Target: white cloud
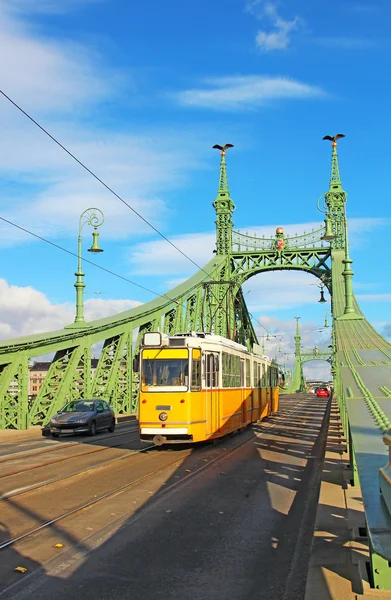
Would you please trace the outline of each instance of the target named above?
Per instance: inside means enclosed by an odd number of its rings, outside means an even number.
[[[367,302],[385,302],[389,303],[391,300],[391,294],[383,293],[384,294],[380,293],[381,294],[356,294],[356,297],[358,301]]]
[[[132,266],[132,273],[147,275],[172,275],[176,279],[183,275],[187,277],[197,269],[174,248],[162,240],[154,240],[133,246],[129,254],[129,259]],[[185,234],[179,236],[171,237],[171,241],[196,262],[201,268],[212,259],[215,246],[215,232],[205,232],[201,233]],[[319,229],[325,225],[316,221],[308,223],[288,224],[275,223],[270,225],[243,227],[239,229],[242,233],[248,231],[250,236],[256,234],[258,238],[264,236],[269,239],[274,237],[277,226],[282,226],[286,235],[293,236]],[[368,233],[381,227],[387,227],[389,219],[375,218],[354,218],[349,220],[350,246],[356,248],[364,244]],[[295,272],[296,279],[299,274]],[[287,277],[291,275],[285,272]]]
[[[148,220],[160,228],[167,215],[167,209],[163,196],[164,192],[182,186],[187,172],[200,166],[199,159],[194,159],[188,150],[190,145],[196,155],[200,141],[198,133],[187,132],[186,140],[181,133],[168,130],[144,130],[143,134],[128,133],[123,127],[120,133],[92,125],[91,112],[103,102],[124,93],[124,77],[112,71],[106,73],[103,57],[97,52],[72,42],[59,41],[43,36],[40,29],[30,24],[25,16],[29,9],[49,10],[55,3],[21,0],[16,5],[9,1],[0,6],[0,51],[6,59],[0,65],[1,89],[35,117],[74,154]],[[2,177],[2,191],[0,195],[0,212],[2,216],[43,236],[67,237],[75,234],[80,213],[89,206],[101,208],[106,215],[105,234],[108,238],[122,239],[151,230],[137,216],[110,193],[4,98],[0,95],[0,127],[3,135],[0,150],[0,173]],[[23,242],[31,242],[32,238],[18,230],[1,223],[0,245],[5,246]]]
[[[298,17],[291,20],[283,19],[277,10],[277,3],[271,1],[253,0],[247,4],[246,10],[255,16],[260,20],[268,22],[270,27],[268,30],[259,30],[256,36],[256,41],[257,45],[262,51],[267,52],[277,50],[283,50],[287,49],[291,41],[292,31],[299,29],[300,21]]]
[[[143,304],[141,302],[133,300],[123,299],[90,299],[85,301],[84,308],[85,317],[87,321],[91,321],[114,315]]]
[[[185,274],[188,276],[197,269],[183,256],[173,247],[163,240],[156,240],[139,244],[132,249],[130,255],[130,261],[132,265],[132,273],[146,275],[173,275],[177,279],[179,274]],[[203,234],[187,234],[175,237],[171,237],[171,241],[188,256],[194,260],[202,268],[213,256],[213,250],[215,247],[215,233],[205,233]]]
[[[25,109],[48,113],[60,110],[64,113],[80,113],[85,107],[112,96],[118,92],[118,78],[114,71],[105,70],[103,60],[99,66],[99,71],[96,64],[97,54],[83,46],[72,41],[62,42],[40,35],[35,28],[30,27],[23,10],[12,12],[10,8],[12,3],[3,3],[0,8],[0,53],[5,58],[0,64],[1,89],[16,102],[23,104]],[[3,98],[1,104],[6,103]]]
[[[4,280],[0,278],[0,336],[2,340],[60,329],[74,320],[75,310],[73,305],[68,303],[58,304],[52,304],[43,293],[31,287],[21,287],[10,285]],[[295,321],[280,319],[276,317],[260,314],[256,319],[273,334],[282,334],[282,339],[271,337],[269,341],[265,342],[265,351],[270,357],[275,357],[280,347],[279,362],[284,363],[284,354],[288,354],[286,361],[288,366],[293,364]],[[116,314],[139,305],[137,301],[125,299],[110,299],[106,300],[100,299],[87,299],[84,304],[84,310],[86,322]],[[319,327],[311,321],[300,324],[303,347],[313,348],[315,344],[320,348],[327,347],[330,339],[323,333],[319,333]],[[327,368],[324,363],[312,362],[309,368],[313,378],[320,373],[319,369]],[[255,322],[255,326],[260,342],[265,330]],[[100,354],[96,349],[95,354]]]
[[[297,307],[301,307],[301,313],[304,314],[306,305],[314,305],[318,301],[320,292],[317,286],[318,280],[309,274],[297,271],[274,271],[263,273],[261,276],[252,278],[245,283],[243,287],[244,293],[248,292],[246,296],[246,302],[249,308],[250,312],[272,312],[286,310],[291,310]],[[324,295],[328,299],[327,290]]]
[[[389,227],[391,223],[391,219],[386,217],[382,218],[377,218],[374,217],[370,218],[352,218],[348,219],[348,231],[349,245],[351,250],[364,246],[368,241],[368,234],[375,230],[379,230],[386,227]]]
[[[25,131],[21,128],[3,127],[3,142],[0,148],[0,171],[2,175],[18,182],[17,195],[14,188],[12,203],[6,189],[0,196],[0,210],[2,216],[43,236],[62,238],[75,234],[80,213],[89,206],[101,208],[105,215],[105,236],[112,239],[122,239],[151,232],[150,227],[79,166],[38,132]],[[164,198],[165,192],[182,186],[187,173],[200,165],[184,150],[185,140],[175,139],[171,132],[155,132],[154,139],[159,146],[159,150],[151,144],[148,133],[143,136],[98,132],[81,128],[78,141],[71,126],[67,131],[57,126],[58,137],[102,179],[110,185],[128,204],[159,229],[169,213]],[[0,226],[4,233],[0,238],[0,245],[6,246],[23,241],[32,242],[30,237],[8,226]]]
[[[70,305],[65,303],[56,305],[51,304],[44,294],[30,287],[20,287],[12,285],[8,285],[5,280],[0,279],[0,334],[2,339],[7,339],[12,337],[21,336],[53,330],[61,328],[66,324],[74,321],[74,308]]]
[[[4,279],[0,279],[0,339],[5,339],[57,330],[74,321],[75,313],[75,308],[73,304],[65,303],[53,305],[43,293],[31,287],[20,287],[8,284]],[[139,305],[140,303],[134,300],[96,299],[87,299],[84,304],[84,313],[86,321],[89,321],[113,315]]]
[[[285,361],[287,369],[292,369],[294,358],[295,344],[294,337],[296,330],[296,320],[291,319],[287,320],[273,316],[269,316],[262,313],[257,318],[263,327],[254,322],[255,330],[261,345],[264,343],[265,349],[265,353],[272,358],[276,358],[282,367]],[[302,350],[307,352],[312,350],[316,344],[320,350],[329,351],[328,346],[331,342],[327,330],[319,333],[319,327],[313,321],[305,321],[299,320]],[[330,364],[325,361],[314,360],[304,364],[304,374],[306,379],[319,379],[330,380]],[[266,333],[269,330],[269,341],[266,340]],[[261,338],[265,335],[264,342]]]
[[[218,77],[205,79],[205,86],[201,88],[194,88],[177,93],[177,98],[183,105],[225,110],[234,110],[257,107],[277,99],[305,99],[326,96],[325,92],[319,87],[300,82],[293,79],[282,77],[270,77],[254,75],[246,75],[242,76]]]

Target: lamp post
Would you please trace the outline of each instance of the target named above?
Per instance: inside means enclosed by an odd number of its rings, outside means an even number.
[[[85,284],[83,280],[85,274],[82,270],[82,230],[84,226],[88,224],[94,228],[92,235],[93,237],[93,242],[91,248],[88,249],[89,252],[98,253],[103,252],[98,243],[98,235],[97,229],[104,221],[104,216],[101,210],[96,208],[87,208],[81,215],[79,221],[78,248],[78,266],[76,274],[76,281],[74,285],[76,289],[76,314],[74,323],[70,324],[65,328],[85,328],[90,326],[84,321],[83,298]]]

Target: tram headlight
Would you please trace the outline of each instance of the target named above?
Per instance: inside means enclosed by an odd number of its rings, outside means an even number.
[[[163,412],[159,414],[159,420],[164,421],[166,421],[168,417],[168,414],[165,412]]]

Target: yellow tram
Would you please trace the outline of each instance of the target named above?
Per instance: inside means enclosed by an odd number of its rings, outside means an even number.
[[[211,334],[194,332],[171,336],[158,332],[144,333],[140,354],[139,432],[141,441],[151,441],[158,446],[165,443],[196,442],[218,438],[240,429],[277,411],[278,407],[278,366],[276,362],[261,354],[259,346],[255,346],[252,354],[242,345],[225,338]]]

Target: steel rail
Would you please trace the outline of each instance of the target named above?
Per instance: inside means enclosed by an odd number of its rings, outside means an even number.
[[[5,493],[0,496],[0,503],[5,500],[17,496],[39,489],[56,482],[62,481],[81,474],[118,461],[133,457],[134,455],[141,454],[151,449],[156,449],[155,445],[133,451],[130,453],[123,456],[113,458],[102,462],[96,465],[89,466],[61,476],[51,478],[45,481],[34,484]]]
[[[38,446],[35,448],[28,448],[19,452],[12,452],[9,454],[0,454],[0,464],[13,460],[17,460],[20,456],[22,458],[26,456],[34,456],[43,452],[49,452],[53,450],[57,450],[63,448],[68,448],[84,442],[84,437],[81,437],[82,442],[78,441],[74,439],[69,442],[64,442],[60,445],[58,445],[58,441],[51,438],[44,440],[40,438],[35,441],[36,444],[42,444],[42,442],[52,442],[52,444],[45,446]],[[109,435],[100,436],[96,438],[87,438],[92,441],[90,445],[95,441],[110,439],[122,436],[137,430],[137,426],[128,429],[126,432],[120,433],[120,432]],[[15,447],[25,445],[21,442],[10,442],[16,446],[11,446],[11,450]]]
[[[39,526],[14,538],[11,538],[0,545],[0,551],[24,539],[29,536],[42,530],[58,522],[92,506],[102,501],[126,490],[130,487],[160,472],[180,460],[177,455],[173,460],[148,473],[114,489],[82,505],[43,523]],[[202,465],[194,471],[186,476],[179,482],[175,482],[170,486],[155,495],[155,499],[168,490],[187,479],[194,476],[204,469],[210,467],[213,463],[222,458],[220,454],[212,459],[206,464]],[[234,447],[234,448],[227,453],[224,453],[224,458],[231,455],[255,439],[251,438]],[[193,447],[190,447],[188,451],[180,458],[186,458],[193,453]],[[155,446],[152,446],[140,451],[143,452]]]
[[[28,457],[59,450],[77,445],[83,444],[84,442],[75,441],[65,442],[59,445],[55,440],[49,440],[54,443],[45,447],[39,446],[35,448],[23,450],[19,452],[13,452],[8,455],[6,454],[0,455],[0,465],[5,463],[23,458]],[[92,441],[97,441],[119,437],[132,433],[138,430],[138,426],[131,428],[125,432],[99,437],[93,440],[91,439],[91,444],[84,444],[87,445],[93,445]]]
[[[0,473],[0,479],[4,479],[8,477],[16,475],[27,471],[31,471],[36,469],[50,466],[57,463],[78,458],[105,451],[115,448],[119,448],[124,445],[128,443],[127,441],[110,446],[97,448],[69,456],[60,457],[52,461],[32,466],[27,466],[18,470],[13,471],[9,473],[3,474]],[[136,440],[138,436],[138,431],[128,433],[137,433]],[[128,441],[133,441],[134,437],[131,437]],[[4,460],[2,464],[7,463]],[[0,495],[0,500],[2,498]]]
[[[65,513],[43,523],[39,526],[14,538],[11,538],[0,545],[0,551],[31,535],[81,511],[93,505],[117,494],[157,473],[158,473],[172,464],[178,462],[178,458],[176,455],[176,458],[155,470],[114,489],[88,502]],[[184,456],[186,459],[192,452],[194,448],[190,448],[188,452]],[[211,463],[222,457],[219,456],[209,462]],[[143,452],[155,446],[151,446],[139,452]]]
[[[88,502],[65,513],[47,521],[23,534],[11,538],[0,544],[0,551],[58,522],[92,506],[102,501],[126,490],[130,487],[160,472],[164,469],[180,460],[177,455],[173,460],[148,473],[114,489]],[[254,440],[253,436],[223,454],[220,454],[191,473],[183,477],[181,481],[175,482],[155,495],[154,500],[157,500],[160,496],[179,484],[198,474],[201,471],[209,467],[222,458],[226,458],[242,448]],[[300,402],[294,409],[285,411],[284,417],[296,413],[300,411],[303,402]],[[278,422],[274,423],[260,422],[267,430],[272,429],[280,423]],[[193,451],[193,445],[181,458],[187,458]],[[142,453],[156,446],[148,446],[148,447],[134,453]],[[215,440],[221,443],[226,442],[225,437]],[[261,436],[263,432],[259,435],[255,434],[256,438]],[[247,431],[245,429],[238,432]]]
[[[7,540],[0,545],[0,551],[50,526],[98,503],[112,497],[125,491],[132,486],[160,472],[180,460],[177,455],[173,460],[148,473],[114,489],[88,502],[65,513],[47,521],[29,531],[15,537]],[[245,446],[254,441],[252,437],[239,444],[227,452],[221,453],[191,473],[187,474],[179,481],[173,483],[157,493],[154,498],[155,501],[168,491],[198,474],[205,469],[209,468],[217,461],[230,456]],[[300,411],[303,401],[292,410],[287,410],[283,416],[287,416],[294,414]],[[272,429],[280,423],[278,422],[274,423],[260,422],[267,430]],[[193,446],[180,458],[187,458],[194,450]],[[154,446],[149,446],[137,453],[141,453],[156,447]],[[226,442],[225,437],[215,440],[221,443]],[[263,432],[259,434],[254,433],[257,438],[261,436]],[[246,429],[238,431],[241,432],[246,431]]]

